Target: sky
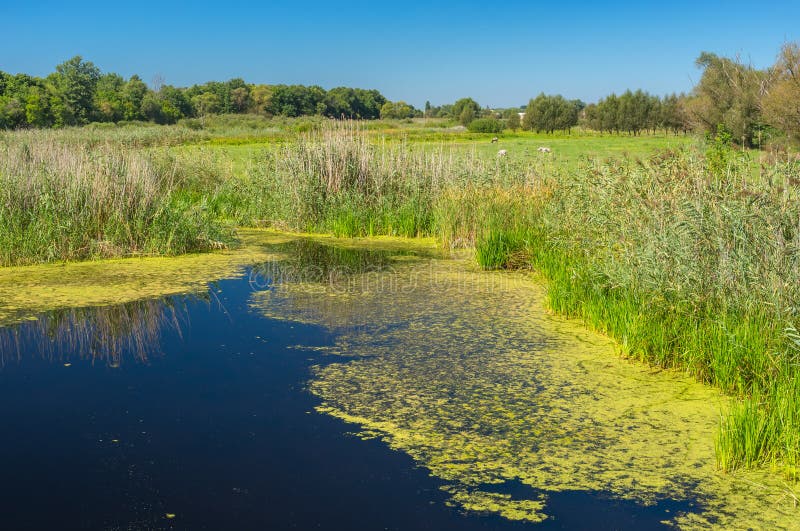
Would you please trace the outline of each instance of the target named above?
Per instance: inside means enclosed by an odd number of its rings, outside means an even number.
[[[421,108],[427,100],[437,106],[469,95],[485,107],[520,106],[541,92],[593,102],[613,92],[639,88],[658,95],[690,90],[702,74],[693,63],[702,50],[740,58],[760,68],[772,64],[783,42],[800,40],[800,0],[755,2],[668,1],[562,2],[481,1],[329,2],[308,1],[280,2],[203,1],[69,2],[0,0],[0,71],[46,76],[59,63],[79,54],[105,71],[127,76],[137,74],[148,83],[158,76],[175,87],[240,77],[251,83],[317,84],[325,88],[344,86],[379,89],[390,100],[403,100]]]

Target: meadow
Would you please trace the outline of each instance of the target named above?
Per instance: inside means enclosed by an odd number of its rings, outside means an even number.
[[[0,266],[133,255],[179,254],[237,245],[237,227],[265,227],[348,236],[435,236],[443,246],[474,248],[477,264],[486,269],[532,269],[548,281],[550,307],[616,339],[623,354],[659,367],[680,369],[736,398],[717,435],[717,460],[723,470],[771,465],[795,480],[800,472],[800,334],[797,330],[800,260],[800,164],[795,158],[735,149],[722,140],[670,134],[614,135],[580,131],[559,135],[507,132],[500,135],[467,133],[442,120],[339,122],[317,119],[207,118],[170,126],[128,126],[0,133]],[[539,146],[551,147],[553,153],[539,153]]]

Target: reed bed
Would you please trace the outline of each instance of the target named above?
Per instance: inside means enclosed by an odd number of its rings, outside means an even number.
[[[449,191],[466,189],[483,190],[518,185],[533,177],[531,171],[522,162],[512,163],[501,160],[488,160],[474,152],[456,153],[442,146],[425,149],[404,143],[375,143],[356,122],[333,122],[320,130],[301,135],[261,153],[258,163],[250,165],[246,177],[225,179],[210,203],[220,217],[233,219],[240,225],[274,226],[299,230],[330,232],[340,236],[394,235],[409,236],[431,235],[440,232],[441,215],[458,215],[447,210]]]
[[[556,312],[583,319],[587,324],[616,338],[626,355],[658,366],[683,369],[739,399],[726,415],[716,441],[719,466],[728,471],[743,466],[775,465],[796,479],[800,462],[800,336],[796,331],[797,309],[800,305],[800,184],[797,163],[778,163],[766,169],[757,185],[751,177],[749,162],[741,157],[731,157],[723,169],[711,169],[704,155],[692,150],[661,153],[647,160],[587,162],[580,172],[555,172],[548,175],[544,187],[488,230],[492,237],[477,241],[478,256],[495,253],[494,264],[508,263],[514,252],[527,254],[529,263],[549,278],[549,303]]]
[[[181,185],[171,168],[158,164],[145,154],[110,143],[84,146],[60,141],[47,132],[41,135],[25,133],[0,140],[0,265],[9,265],[137,254],[176,254],[218,247],[230,234],[205,212],[202,203],[191,203],[182,196]]]

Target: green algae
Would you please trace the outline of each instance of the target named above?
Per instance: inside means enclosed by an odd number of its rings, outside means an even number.
[[[452,503],[466,510],[497,513],[507,518],[537,522],[547,517],[546,494],[579,490],[600,492],[646,505],[662,499],[690,500],[699,508],[694,512],[674,513],[668,523],[687,528],[798,528],[797,489],[768,471],[722,473],[715,469],[714,436],[727,401],[716,391],[676,372],[650,369],[619,358],[615,345],[608,339],[544,312],[544,291],[539,283],[524,274],[478,272],[464,260],[419,259],[393,262],[390,268],[326,280],[302,279],[253,295],[253,304],[267,316],[324,325],[340,333],[335,353],[349,357],[346,361],[317,367],[308,388],[322,400],[318,410],[360,426],[362,437],[380,437],[390,448],[405,452],[443,481]],[[487,485],[499,485],[516,480],[542,494],[521,500],[487,489]]]
[[[281,233],[251,230],[240,232],[241,247],[227,251],[171,257],[132,258],[71,263],[0,268],[0,326],[31,319],[44,312],[62,309],[113,305],[156,297],[205,291],[209,282],[242,274],[244,266],[263,261],[271,257],[262,245],[288,241],[290,237]]]

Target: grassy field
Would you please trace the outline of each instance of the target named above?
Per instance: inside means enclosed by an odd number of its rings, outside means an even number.
[[[477,262],[486,268],[535,268],[548,279],[551,307],[615,338],[626,355],[663,367],[678,367],[740,399],[723,422],[716,442],[720,468],[775,466],[797,479],[800,462],[800,344],[796,308],[800,307],[800,290],[794,281],[800,272],[800,163],[790,157],[768,160],[757,153],[740,151],[718,142],[662,134],[634,136],[576,132],[571,135],[502,134],[494,144],[491,135],[468,134],[440,121],[350,123],[303,120],[270,122],[257,117],[236,123],[225,117],[171,127],[93,128],[0,134],[0,265],[140,254],[175,254],[236,244],[236,227],[263,226],[355,236],[379,235],[434,236],[448,247],[475,247]],[[539,146],[551,147],[552,153],[538,153]]]

